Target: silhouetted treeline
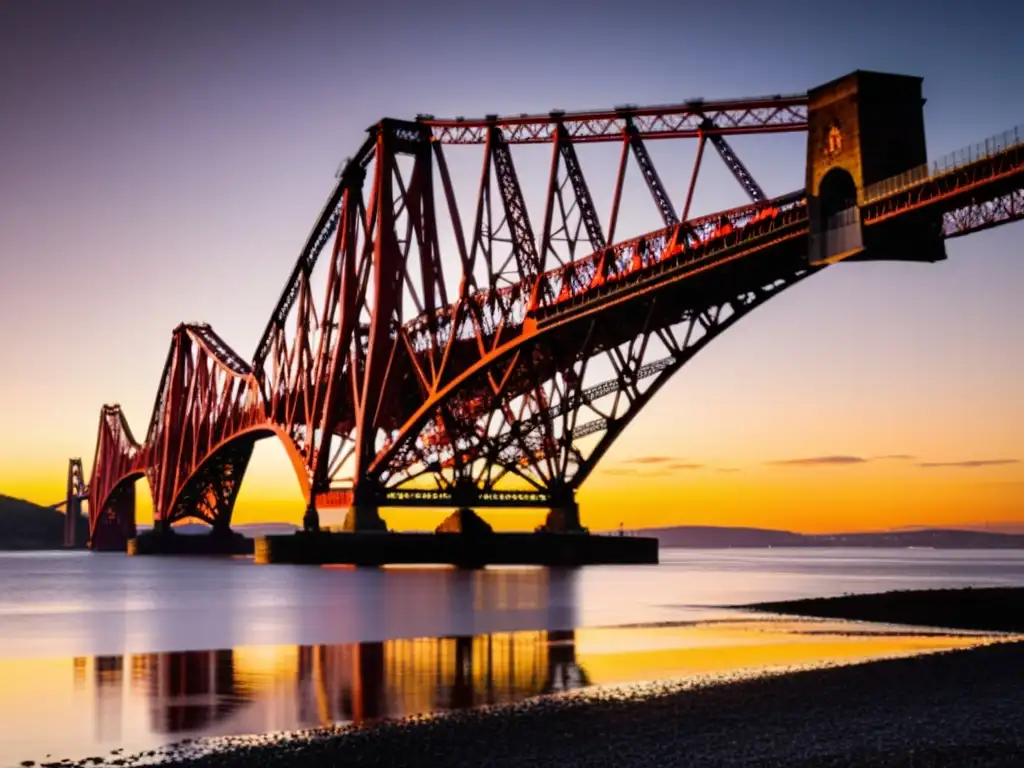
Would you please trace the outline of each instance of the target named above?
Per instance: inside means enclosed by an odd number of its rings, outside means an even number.
[[[51,508],[43,507],[27,501],[0,494],[0,550],[22,550],[62,548],[63,544],[65,519],[64,514]],[[88,524],[84,517],[79,520],[77,539],[80,546],[84,546],[88,536]]]

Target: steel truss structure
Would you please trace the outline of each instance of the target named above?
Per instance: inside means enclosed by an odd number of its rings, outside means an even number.
[[[353,528],[380,528],[379,506],[531,506],[548,508],[550,527],[580,528],[575,493],[624,429],[676,371],[727,328],[781,291],[819,270],[807,267],[808,205],[803,191],[769,198],[727,141],[730,135],[806,130],[808,101],[803,95],[534,116],[379,121],[343,169],[296,262],[250,365],[204,324],[175,328],[145,442],[137,443],[117,405],[103,408],[89,488],[91,536],[99,545],[128,535],[136,478],[147,476],[159,525],[195,518],[226,530],[255,440],[275,435],[286,445],[308,505],[306,526],[317,527],[317,507],[344,505]],[[946,237],[954,237],[1021,217],[1024,162],[1017,146],[938,176],[925,176],[875,195],[862,212],[865,226],[924,209],[944,216]],[[709,140],[751,202],[710,216],[690,216],[705,147]],[[654,139],[696,140],[696,156],[681,209],[676,207],[647,145]],[[595,144],[617,145],[611,198],[602,216],[580,149]],[[648,191],[656,229],[622,238],[620,215],[630,178]],[[529,206],[518,145],[548,145],[545,193]],[[479,175],[474,194],[454,183],[452,145],[475,146]]]
[[[88,501],[88,490],[81,458],[69,458],[66,493],[65,501],[53,506],[57,509],[65,507],[64,547],[74,547],[78,544],[77,537],[78,521],[82,513],[82,503]]]

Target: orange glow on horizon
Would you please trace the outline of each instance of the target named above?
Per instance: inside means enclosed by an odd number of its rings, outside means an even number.
[[[774,317],[794,312],[782,297],[708,347],[636,417],[585,482],[578,496],[583,524],[594,530],[632,529],[679,525],[749,526],[812,533],[878,531],[914,526],[1024,530],[1024,404],[1018,396],[1019,356],[982,357],[968,346],[923,348],[915,335],[862,338],[850,335],[842,315],[818,318],[820,336],[783,346],[787,360],[780,364],[757,335]],[[16,445],[0,445],[0,492],[48,505],[63,499],[68,455],[82,455],[89,473],[96,412],[77,413],[82,420],[56,435],[30,433]],[[289,459],[276,438],[258,442],[240,490],[234,523],[281,522],[300,525],[305,506]],[[498,530],[531,530],[544,520],[544,510],[480,509],[482,516]],[[450,510],[384,509],[381,515],[396,530],[435,528]],[[138,522],[152,522],[152,504],[146,482],[136,485]],[[881,362],[912,360],[916,368],[896,375]],[[939,265],[905,278],[913,287],[945,267]],[[827,274],[793,291],[820,291],[830,278]],[[324,525],[339,525],[343,511],[323,510]],[[897,309],[878,310],[880,320],[899,326]],[[128,411],[131,425],[145,424],[143,410]],[[876,267],[886,272],[870,284],[893,278],[895,268]],[[875,268],[869,265],[850,271],[855,278]],[[82,445],[72,439],[77,432],[91,435]],[[1011,367],[998,373],[991,367],[1001,360]]]
[[[593,530],[635,529],[680,525],[745,526],[817,533],[875,531],[914,526],[985,528],[1011,530],[1024,527],[1024,464],[1010,463],[971,468],[918,466],[919,462],[891,458],[854,465],[775,465],[739,462],[680,469],[661,468],[659,464],[609,460],[600,466],[578,496],[583,522]],[[269,441],[259,446],[242,487],[234,515],[234,523],[282,522],[300,524],[305,505],[283,450],[266,451]],[[0,492],[50,505],[62,498],[63,490],[55,474],[26,473]],[[480,512],[496,530],[531,530],[544,521],[544,509],[485,509]],[[392,529],[433,529],[450,511],[441,509],[384,509],[381,513]],[[146,482],[136,484],[137,521],[143,525],[152,522],[152,502]],[[339,525],[345,510],[322,510],[324,525]]]

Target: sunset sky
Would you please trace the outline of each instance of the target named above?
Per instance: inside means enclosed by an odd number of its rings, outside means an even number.
[[[137,436],[144,436],[172,328],[182,321],[207,321],[243,357],[250,358],[307,233],[333,185],[334,171],[380,116],[501,114],[800,92],[859,68],[924,76],[928,152],[933,158],[1024,123],[1024,5],[983,0],[964,8],[951,2],[861,2],[855,7],[793,0],[784,5],[727,0],[714,3],[596,2],[577,12],[564,3],[353,2],[73,2],[0,0],[0,493],[48,504],[62,499],[68,456],[92,458],[98,411],[104,402],[120,402]],[[948,243],[949,261],[934,265],[878,263],[834,266],[762,307],[704,350],[669,383],[619,440],[579,495],[584,523],[596,528],[696,524],[749,525],[818,532],[923,525],[968,526],[1024,524],[1024,222]],[[234,521],[301,521],[302,497],[281,445],[259,443],[240,496]],[[734,141],[734,147],[770,195],[803,187],[804,138],[764,136]],[[718,167],[698,189],[695,214],[743,204],[743,192],[712,156],[705,164]],[[422,528],[437,524],[445,512],[385,511],[391,525]],[[540,513],[485,512],[497,529],[533,526]],[[677,204],[684,199],[689,160],[673,175],[659,166]],[[622,236],[653,228],[638,217],[619,222]],[[139,483],[141,523],[151,516],[145,483]],[[455,185],[476,184],[470,170]]]

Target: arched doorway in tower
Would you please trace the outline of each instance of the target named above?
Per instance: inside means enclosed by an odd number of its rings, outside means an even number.
[[[829,263],[852,256],[863,249],[863,240],[860,222],[860,212],[856,185],[850,173],[842,168],[834,167],[825,174],[818,188],[818,195],[812,206],[812,236],[810,244],[810,263],[817,265]]]
[[[857,206],[857,189],[853,178],[849,172],[842,168],[836,167],[828,171],[819,185],[818,200],[818,223],[821,230],[833,228],[838,224],[848,224],[846,220],[836,221],[837,215]]]

